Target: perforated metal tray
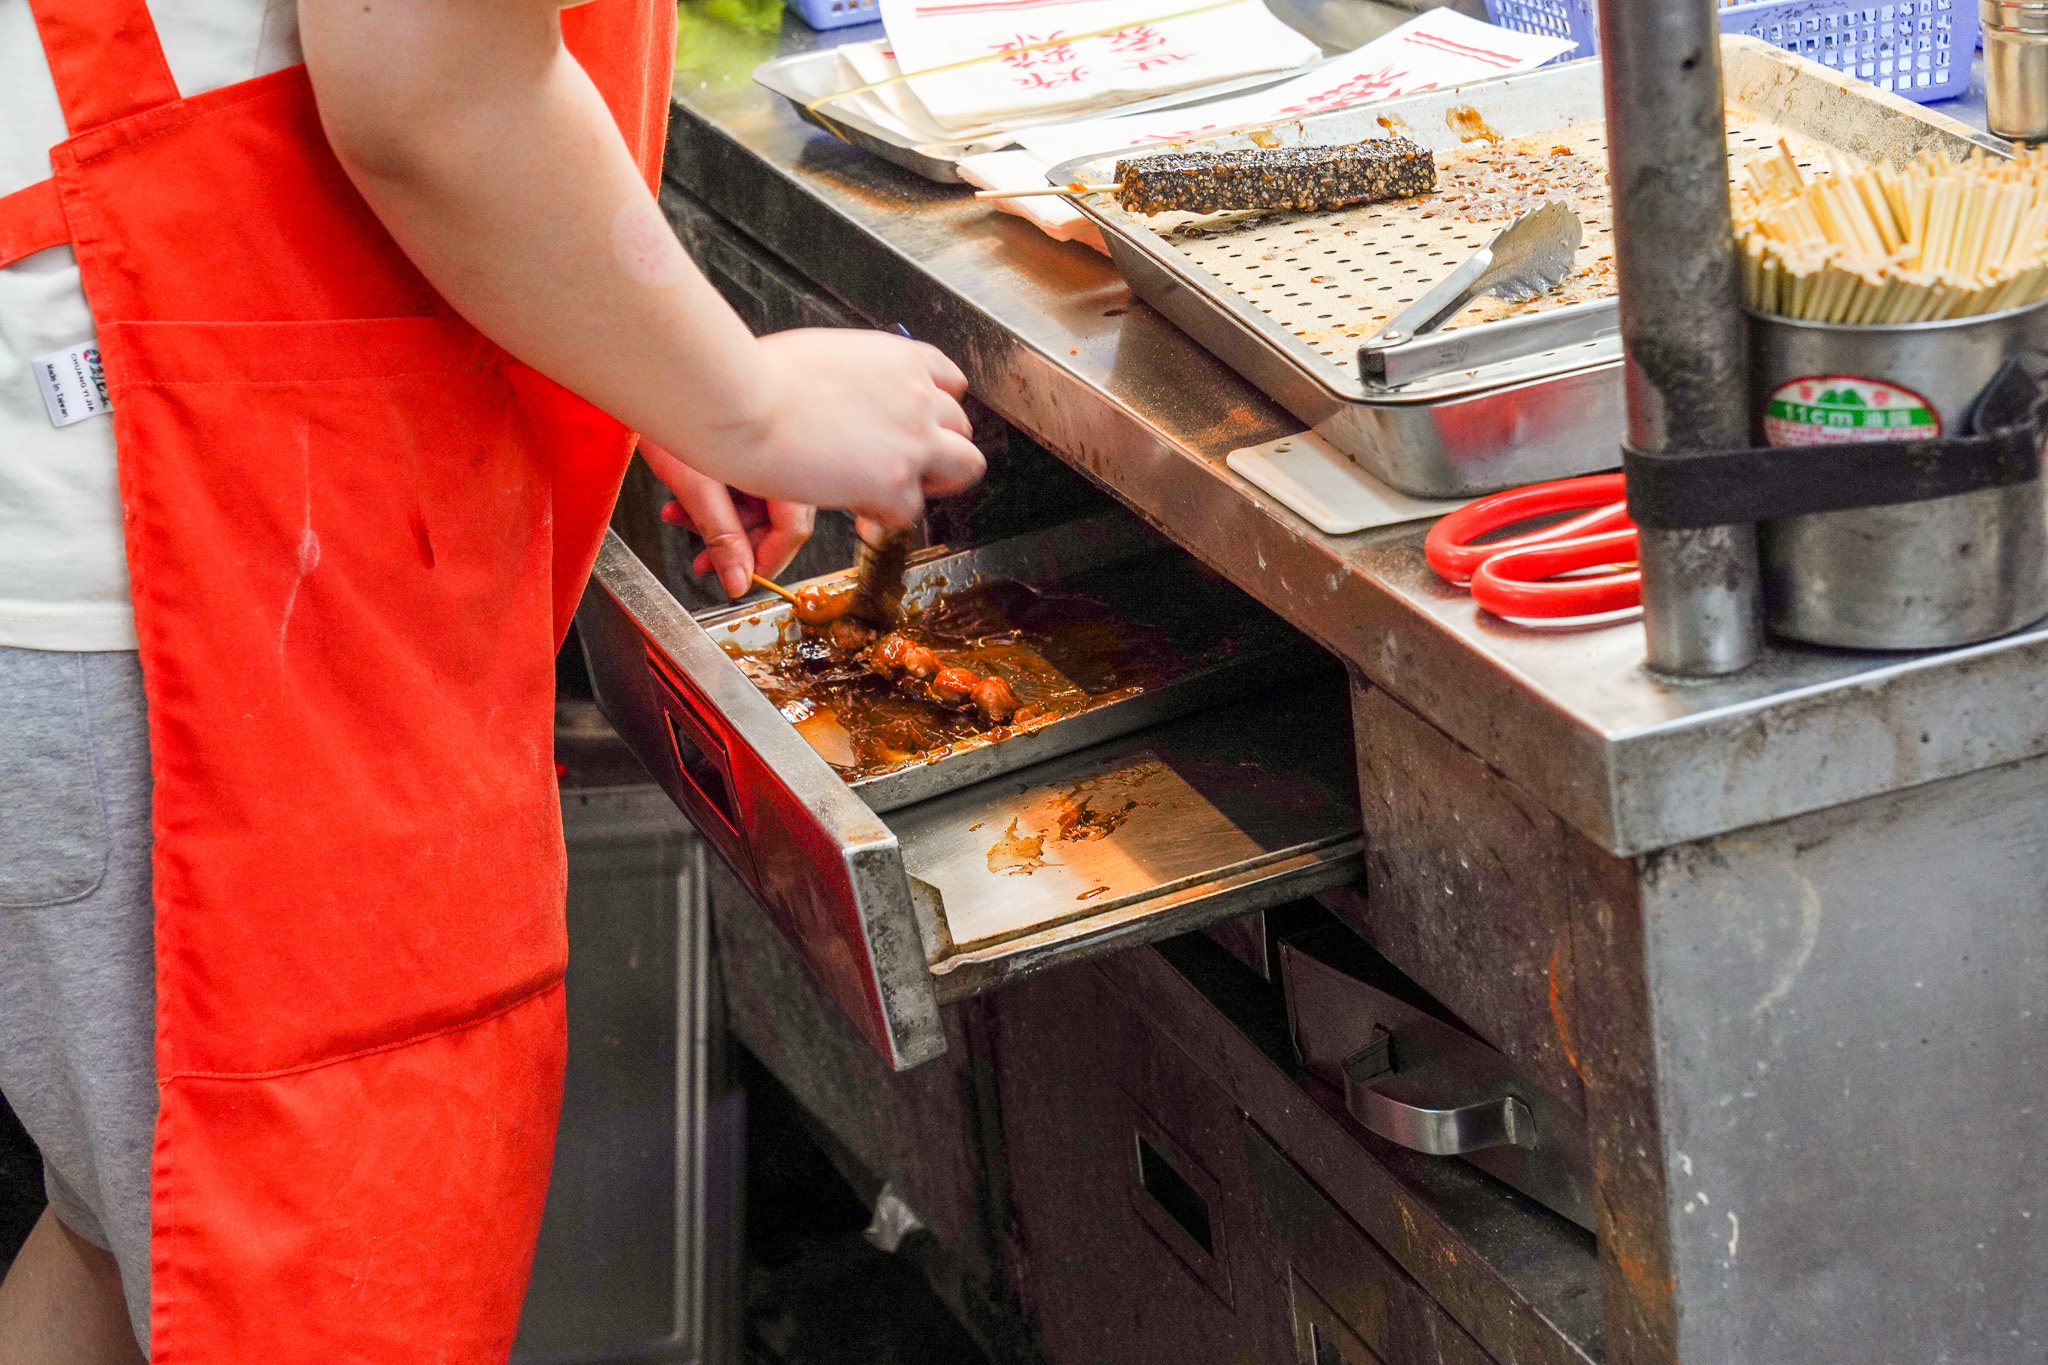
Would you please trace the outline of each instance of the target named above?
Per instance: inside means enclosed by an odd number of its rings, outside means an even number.
[[[1078,206],[1100,225],[1111,255],[1136,292],[1378,477],[1411,496],[1452,497],[1615,466],[1624,419],[1611,287],[1582,276],[1581,293],[1545,300],[1514,315],[1503,305],[1476,307],[1427,345],[1448,349],[1460,367],[1392,389],[1369,384],[1360,374],[1356,346],[1522,211],[1555,196],[1574,203],[1587,229],[1578,264],[1598,276],[1613,248],[1604,186],[1595,174],[1592,189],[1548,194],[1533,188],[1481,213],[1434,198],[1334,212],[1145,216],[1123,211],[1109,193],[1077,196]],[[1510,77],[1182,143],[1229,150],[1271,143],[1339,144],[1396,131],[1434,151],[1452,171],[1488,147],[1480,130],[1527,148],[1569,147],[1572,162],[1606,163],[1599,63],[1589,59]],[[1784,138],[1802,162],[1823,162],[1829,146],[1868,160],[1907,158],[1930,146],[1961,156],[1977,146],[2000,152],[2006,145],[1948,118],[1752,39],[1726,35],[1722,49],[1734,157],[1738,162]],[[1046,173],[1050,184],[1106,182],[1126,151],[1068,161]]]

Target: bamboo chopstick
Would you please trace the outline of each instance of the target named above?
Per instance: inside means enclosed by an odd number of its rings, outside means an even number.
[[[1863,164],[1830,150],[1828,171],[1808,174],[1781,139],[1776,149],[1749,160],[1731,194],[1745,300],[1758,310],[1791,317],[1850,324],[1902,323],[1967,317],[2048,299],[2048,149],[2026,149],[2010,160],[1991,160],[1980,149],[1960,164],[1932,150],[1901,166]]]

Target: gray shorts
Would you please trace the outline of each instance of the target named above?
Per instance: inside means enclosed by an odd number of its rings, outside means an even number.
[[[51,1209],[72,1230],[116,1255],[138,1339],[148,1349],[150,1160],[156,1111],[149,759],[140,669],[134,652],[64,653],[0,647],[0,1089],[41,1151]]]

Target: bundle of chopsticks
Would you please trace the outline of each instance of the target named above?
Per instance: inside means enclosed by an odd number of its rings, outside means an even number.
[[[1863,165],[1830,150],[1830,173],[1808,178],[1781,140],[1777,151],[1751,159],[1733,190],[1734,225],[1742,256],[1745,297],[1751,307],[1782,316],[1844,324],[1908,323],[1965,317],[2012,308],[2048,297],[2048,149],[2023,149],[2011,160],[1989,158],[1980,150],[1959,164],[1938,152],[1926,152],[1905,166]]]

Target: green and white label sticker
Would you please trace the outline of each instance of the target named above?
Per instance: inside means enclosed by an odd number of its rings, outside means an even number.
[[[1778,446],[1928,438],[1940,435],[1941,425],[1936,413],[1921,395],[1893,383],[1852,376],[1806,376],[1781,385],[1770,396],[1762,424],[1768,444]]]

